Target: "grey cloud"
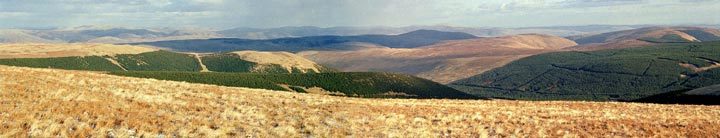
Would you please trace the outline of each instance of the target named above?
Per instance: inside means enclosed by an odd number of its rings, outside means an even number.
[[[618,23],[656,23],[681,22],[669,19],[682,18],[684,22],[718,23],[719,0],[0,0],[0,27],[15,26],[58,26],[91,25],[156,26],[168,27],[177,26],[192,26],[226,28],[233,27],[326,26],[392,26],[426,25],[493,26],[522,26]]]

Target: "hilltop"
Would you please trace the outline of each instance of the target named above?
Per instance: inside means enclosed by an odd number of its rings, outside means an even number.
[[[569,48],[573,50],[590,50],[613,49],[644,46],[655,45],[666,43],[677,43],[696,42],[715,41],[720,40],[720,30],[715,28],[697,27],[646,27],[642,28],[621,31],[611,32],[593,35],[579,36],[573,36],[569,37],[581,45]]]
[[[334,72],[336,71],[334,69],[328,68],[309,60],[291,53],[285,52],[269,52],[247,51],[234,51],[236,52],[224,53],[203,54],[199,57],[201,60],[207,67],[209,71],[226,72],[239,72],[262,73],[311,73]]]
[[[602,101],[619,100],[628,101],[673,91],[698,88],[715,84],[720,84],[720,54],[720,41],[715,41],[654,46],[594,51],[572,51],[541,54],[524,58],[513,62],[507,65],[469,78],[454,82],[450,85],[463,91],[479,96],[532,100],[593,100]]]
[[[516,59],[535,54],[549,52],[576,45],[573,41],[560,37],[538,34],[526,34],[501,37],[481,38],[446,41],[432,45],[414,48],[398,48],[376,47],[350,51],[304,51],[297,54],[324,65],[344,71],[372,71],[395,72],[414,75],[442,83],[446,83],[478,74],[493,68],[502,66],[507,63]]]

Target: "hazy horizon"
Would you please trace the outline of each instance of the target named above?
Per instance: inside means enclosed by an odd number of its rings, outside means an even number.
[[[532,26],[510,27],[484,26],[464,26],[442,25],[419,25],[397,26],[313,26],[309,25],[291,26],[256,27],[240,26],[220,28],[208,27],[184,26],[169,27],[165,26],[130,26],[116,25],[94,24],[87,24],[85,25],[63,26],[46,26],[28,27],[6,28],[0,28],[1,29],[10,29],[33,30],[46,30],[68,28],[93,27],[107,27],[118,28],[125,27],[123,28],[142,29],[160,29],[164,28],[171,29],[207,29],[219,31],[240,28],[265,29],[283,28],[290,27],[303,27],[326,28],[345,28],[343,27],[352,28],[393,28],[416,27],[447,27],[470,28],[505,28],[509,29],[526,28],[540,28],[563,27],[572,27],[595,26],[704,26],[711,27],[720,28],[720,24],[597,24],[575,25],[542,26]]]
[[[292,26],[343,27],[347,26],[374,27],[434,26],[438,25],[466,27],[494,27],[507,28],[561,26],[610,25],[692,25],[696,24],[711,25],[720,24],[720,0],[611,0],[607,1],[591,0],[498,0],[482,1],[462,0],[446,1],[412,0],[385,1],[379,0],[364,1],[336,0],[283,1],[277,0],[255,1],[203,0],[129,0],[125,1],[111,0],[94,1],[90,0],[9,0],[0,2],[0,28],[34,28],[67,27],[89,25],[99,25],[122,26],[142,28],[155,28],[160,27],[181,28],[186,27],[224,29],[240,27],[259,28],[270,28]]]

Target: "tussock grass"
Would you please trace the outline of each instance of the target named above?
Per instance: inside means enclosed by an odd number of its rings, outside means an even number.
[[[142,136],[147,137],[165,136],[178,137],[345,137],[485,137],[491,136],[514,137],[720,137],[717,133],[720,129],[720,106],[670,105],[606,102],[577,102],[481,100],[423,100],[401,99],[365,99],[250,89],[114,76],[98,73],[0,66],[0,137],[105,137],[111,135],[117,137]]]

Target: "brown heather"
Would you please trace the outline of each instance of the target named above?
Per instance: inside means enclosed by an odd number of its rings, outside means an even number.
[[[720,137],[720,106],[670,105],[607,102],[550,102],[487,100],[422,100],[400,99],[363,99],[240,88],[235,88],[177,82],[121,77],[89,72],[23,68],[0,66],[0,137],[125,137],[134,136],[155,137],[159,136],[176,137],[349,137],[486,137],[490,136],[513,137]]]

